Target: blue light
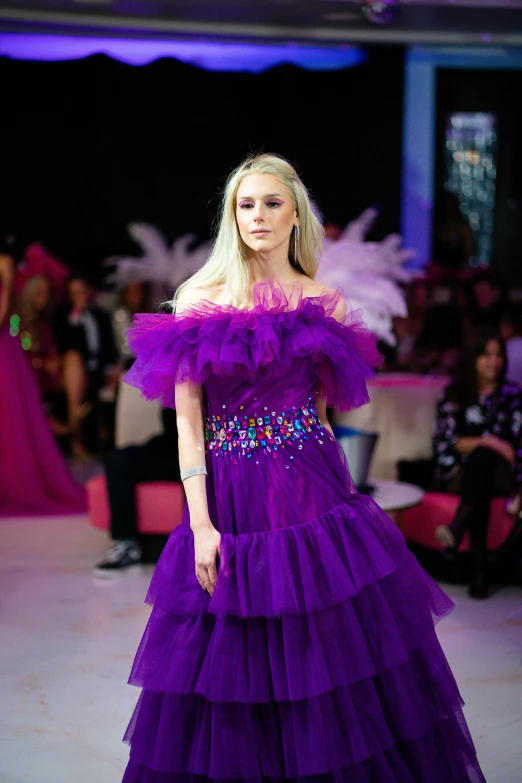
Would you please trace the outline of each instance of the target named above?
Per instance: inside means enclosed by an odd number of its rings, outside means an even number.
[[[318,47],[294,44],[280,45],[267,45],[248,43],[231,43],[207,41],[125,39],[105,37],[85,37],[37,34],[3,33],[0,37],[0,55],[18,59],[38,61],[56,61],[80,59],[97,54],[103,54],[131,65],[144,65],[163,57],[174,58],[203,69],[217,71],[239,71],[260,72],[282,64],[291,64],[312,70],[338,70],[358,65],[366,60],[365,51],[357,47],[346,46]]]

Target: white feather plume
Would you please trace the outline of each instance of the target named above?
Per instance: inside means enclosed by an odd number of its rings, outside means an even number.
[[[120,288],[132,281],[148,282],[154,286],[166,288],[170,294],[185,280],[197,271],[207,259],[211,248],[211,242],[206,242],[195,247],[196,235],[186,234],[176,239],[170,248],[161,232],[155,226],[144,223],[133,223],[128,226],[129,233],[143,251],[142,257],[132,257],[114,256],[106,259],[103,265],[116,267],[115,271],[106,276],[106,281]]]
[[[381,339],[391,345],[395,345],[395,337],[392,330],[392,319],[397,316],[405,316],[407,312],[405,297],[399,283],[409,282],[416,273],[406,269],[404,264],[415,256],[415,251],[403,248],[401,235],[391,233],[380,242],[366,242],[365,237],[378,215],[377,210],[371,208],[366,210],[356,219],[347,225],[337,241],[326,239],[319,266],[317,278],[321,283],[341,290],[351,308],[361,309],[365,324]]]

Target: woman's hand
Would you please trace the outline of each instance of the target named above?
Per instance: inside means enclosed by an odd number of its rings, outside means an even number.
[[[213,594],[217,580],[217,565],[216,561],[220,554],[220,547],[221,535],[213,526],[209,520],[207,524],[195,526],[193,529],[194,537],[195,559],[195,570],[196,576],[201,586],[211,595]]]
[[[489,434],[482,436],[480,444],[495,451],[501,455],[510,465],[514,465],[516,453],[514,447],[508,442],[494,435]]]

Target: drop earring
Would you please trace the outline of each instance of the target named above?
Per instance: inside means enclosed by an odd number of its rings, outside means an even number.
[[[300,233],[300,226],[296,224],[294,232],[294,261],[297,262],[298,258],[298,244]]]

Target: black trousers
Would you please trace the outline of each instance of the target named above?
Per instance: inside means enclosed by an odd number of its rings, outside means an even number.
[[[486,447],[479,447],[472,452],[443,490],[460,494],[462,502],[454,522],[457,528],[454,532],[458,540],[468,528],[472,550],[486,551],[487,533],[490,514],[491,501],[495,497],[500,497],[509,495],[515,487],[513,471],[510,465],[500,454]]]
[[[140,446],[131,446],[111,451],[105,456],[105,468],[111,516],[111,536],[114,541],[137,538],[137,526],[135,488],[138,483],[150,481],[180,481],[180,474],[177,445],[170,440],[159,436]]]

